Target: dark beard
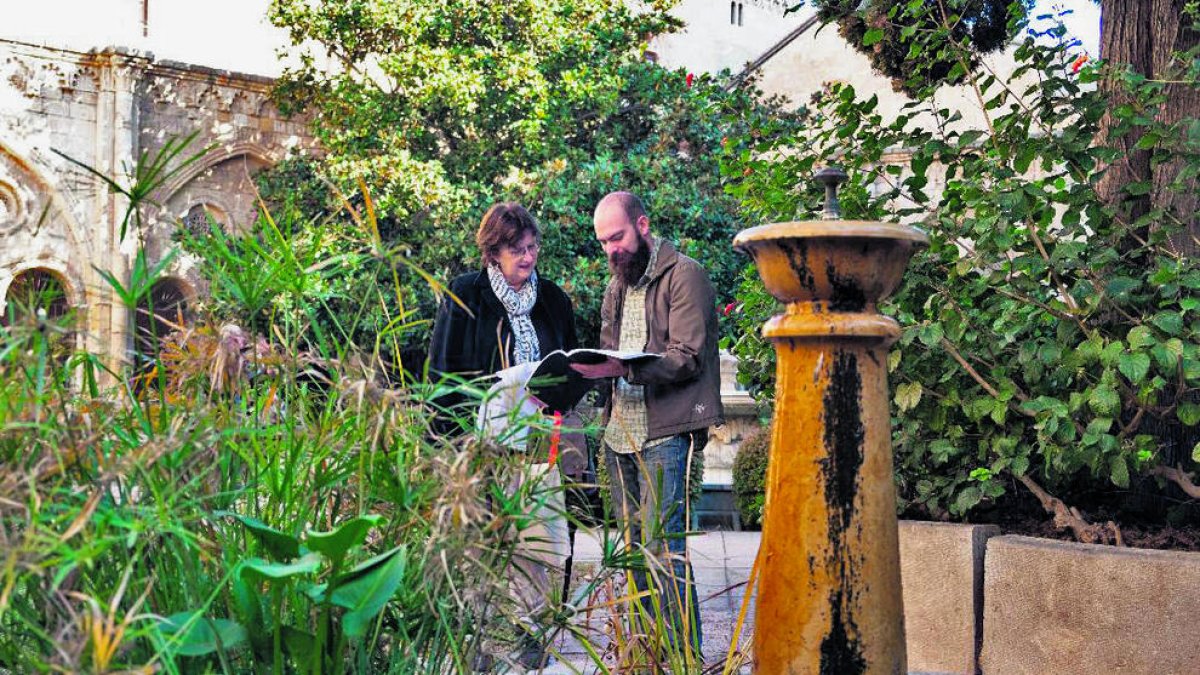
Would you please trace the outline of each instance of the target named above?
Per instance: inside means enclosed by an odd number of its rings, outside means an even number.
[[[611,274],[625,287],[630,287],[635,285],[639,282],[646,272],[651,253],[650,244],[645,238],[638,236],[639,245],[636,251],[626,256],[616,258],[610,257],[608,262]]]

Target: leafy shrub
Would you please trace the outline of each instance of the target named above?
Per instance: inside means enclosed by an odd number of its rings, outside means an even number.
[[[821,200],[809,177],[822,164],[841,163],[851,176],[841,198],[845,217],[910,221],[928,230],[932,246],[913,260],[902,288],[882,310],[899,320],[904,333],[888,359],[895,410],[893,437],[901,509],[937,517],[965,517],[977,506],[1002,496],[1011,480],[1023,485],[1083,540],[1109,539],[1111,531],[1092,527],[1064,506],[1054,493],[1093,504],[1113,491],[1162,489],[1164,477],[1199,495],[1189,475],[1200,457],[1194,425],[1200,423],[1200,300],[1200,259],[1195,257],[1194,211],[1172,208],[1193,193],[1200,168],[1200,119],[1169,121],[1158,116],[1167,84],[1100,63],[1081,68],[1070,43],[1049,44],[1029,36],[1015,49],[1016,71],[1004,81],[990,71],[966,75],[985,123],[982,128],[965,127],[955,112],[937,105],[930,90],[892,119],[883,119],[874,97],[863,100],[850,86],[832,85],[811,110],[808,128],[797,134],[764,127],[730,144],[722,167],[746,213],[759,223],[813,216]],[[747,330],[733,346],[752,391],[768,399],[773,395],[774,355],[752,329],[774,309],[760,283],[746,276],[739,292]],[[1124,154],[1114,148],[1129,139],[1150,156],[1150,166],[1172,168],[1165,181],[1135,180],[1105,194],[1106,176]],[[1200,64],[1194,51],[1176,61],[1177,78],[1194,92],[1200,82]],[[945,49],[967,49],[950,41]]]
[[[758,429],[743,440],[738,449],[733,466],[732,488],[743,527],[757,527],[761,525],[765,503],[766,481],[771,435],[771,428],[768,426]]]
[[[272,20],[292,34],[295,51],[303,54],[316,47],[342,55],[347,69],[334,72],[319,66],[323,59],[303,60],[282,78],[276,93],[285,108],[308,109],[327,155],[305,167],[290,162],[262,176],[267,201],[296,208],[308,220],[322,221],[330,204],[293,195],[295,180],[325,176],[351,194],[364,182],[375,199],[382,247],[396,251],[443,282],[479,264],[473,238],[480,216],[496,200],[521,200],[540,221],[545,239],[539,258],[539,273],[561,285],[575,303],[581,341],[593,345],[599,334],[599,305],[608,274],[601,249],[592,234],[592,212],[600,197],[613,190],[630,189],[645,200],[655,233],[679,242],[682,251],[704,263],[719,288],[731,288],[743,261],[728,243],[741,226],[735,199],[723,191],[718,164],[722,138],[745,131],[750,118],[774,116],[779,124],[792,117],[749,86],[726,90],[727,74],[692,76],[681,70],[668,70],[642,58],[645,35],[667,33],[676,26],[659,2],[635,11],[619,0],[552,1],[545,3],[395,2],[385,11],[354,11],[335,5],[283,0],[272,6]],[[407,306],[432,316],[433,294],[414,282]],[[427,326],[418,325],[407,346],[418,352],[427,343]],[[379,70],[378,78],[359,78],[358,69]],[[381,320],[365,324],[364,343]],[[362,292],[369,293],[372,280],[363,278]]]

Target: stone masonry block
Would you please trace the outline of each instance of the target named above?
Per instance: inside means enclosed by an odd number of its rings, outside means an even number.
[[[899,526],[900,556],[908,668],[910,672],[972,674],[977,673],[977,654],[982,631],[984,553],[988,539],[1000,533],[998,527],[987,525],[970,525],[909,521],[900,521]]]
[[[1195,673],[1200,662],[1200,642],[1195,639],[1200,608],[1200,553],[1133,549],[1081,544],[1017,536],[993,537],[987,544],[985,586],[984,639],[981,660],[983,672],[1009,674],[1032,673]]]

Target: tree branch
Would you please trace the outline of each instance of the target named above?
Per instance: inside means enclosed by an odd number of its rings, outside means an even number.
[[[1174,483],[1179,487],[1190,497],[1194,499],[1200,499],[1200,486],[1193,482],[1191,473],[1183,471],[1176,467],[1160,466],[1156,467],[1149,472],[1149,475],[1160,476]]]
[[[1076,508],[1068,506],[1060,499],[1050,494],[1026,474],[1015,477],[1038,499],[1045,511],[1053,516],[1053,523],[1058,530],[1071,530],[1077,540],[1083,543],[1113,543],[1118,546],[1124,546],[1123,539],[1119,528],[1112,520],[1102,525],[1089,523]]]

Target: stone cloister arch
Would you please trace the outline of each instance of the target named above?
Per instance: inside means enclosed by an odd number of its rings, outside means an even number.
[[[93,247],[72,212],[71,203],[46,177],[34,162],[0,140],[0,311],[7,319],[10,312],[26,309],[44,309],[53,319],[72,315],[76,330],[70,339],[71,349],[95,346],[88,340],[89,321],[93,318],[88,311],[88,284],[96,281],[86,266],[93,255]],[[57,295],[51,301],[46,294]]]

